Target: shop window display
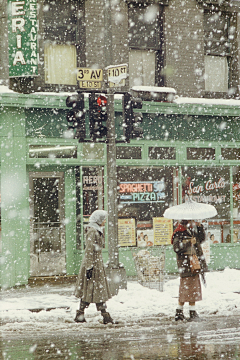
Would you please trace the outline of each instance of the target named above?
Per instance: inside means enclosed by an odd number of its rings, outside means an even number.
[[[103,167],[93,167],[84,167],[82,170],[82,177],[80,180],[80,167],[76,168],[76,187],[77,195],[76,193],[77,200],[76,204],[77,224],[77,248],[81,250],[81,240],[82,236],[81,227],[81,219],[83,215],[83,238],[85,239],[85,229],[88,223],[89,218],[92,213],[96,210],[100,209],[104,209],[104,171]],[[85,240],[83,242],[83,247],[85,247]],[[82,196],[82,202],[80,201]],[[82,204],[82,210],[81,207],[81,202]]]
[[[118,217],[120,222],[121,228],[120,238],[118,239],[120,246],[135,246],[142,247],[165,244],[169,242],[172,231],[172,222],[167,219],[163,218],[163,213],[168,207],[177,203],[177,197],[173,187],[176,182],[177,170],[172,167],[118,167]],[[125,234],[130,233],[128,241]],[[129,219],[134,219],[130,223]],[[125,236],[125,240],[121,239]],[[126,224],[124,228],[124,221]]]
[[[183,203],[190,196],[194,201],[199,202],[208,203],[214,206],[217,210],[218,214],[215,218],[206,220],[206,225],[207,237],[211,245],[212,244],[223,243],[229,241],[230,225],[230,171],[229,167],[220,168],[218,167],[190,167],[182,167],[182,197]]]

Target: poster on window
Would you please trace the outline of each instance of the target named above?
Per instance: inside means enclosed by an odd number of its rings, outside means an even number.
[[[219,228],[215,228],[213,229],[209,229],[207,236],[208,240],[209,238],[210,245],[212,244],[216,244],[221,243],[221,229]]]
[[[154,233],[153,229],[146,229],[144,230],[137,230],[137,245],[138,247],[142,247],[153,246],[154,244]]]
[[[210,240],[208,239],[205,240],[207,241],[204,241],[201,245],[205,259],[207,264],[211,263],[210,262]]]
[[[156,217],[158,218],[153,218],[153,222],[154,240],[154,245],[164,245],[171,244],[171,239],[173,231],[173,226],[172,219],[168,219],[161,217]]]
[[[136,246],[136,236],[135,219],[133,218],[127,218],[125,219],[118,219],[118,244],[123,247],[126,246]]]

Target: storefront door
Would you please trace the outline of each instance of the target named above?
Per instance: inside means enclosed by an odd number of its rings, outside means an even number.
[[[66,250],[65,237],[64,214],[64,172],[49,172],[43,173],[31,172],[29,176],[30,202],[30,276],[43,276],[62,275],[66,273]]]

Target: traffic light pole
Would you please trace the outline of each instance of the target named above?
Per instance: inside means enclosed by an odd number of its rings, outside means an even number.
[[[112,295],[117,295],[119,288],[126,289],[127,285],[126,272],[123,266],[120,266],[119,262],[118,239],[118,220],[117,197],[117,179],[116,156],[115,122],[114,99],[114,92],[110,89],[108,89],[107,100],[107,112],[108,116],[107,121],[107,170],[108,192],[108,248],[109,260],[108,265],[106,270],[109,281],[110,289]]]

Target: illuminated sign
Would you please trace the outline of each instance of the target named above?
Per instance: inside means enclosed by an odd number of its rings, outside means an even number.
[[[9,77],[13,77],[38,76],[38,65],[37,42],[37,0],[14,1],[8,0],[8,39],[9,61]]]
[[[215,182],[213,179],[207,179],[201,183],[199,184],[200,180],[195,178],[193,181],[189,176],[187,179],[187,185],[185,189],[185,193],[193,199],[194,201],[207,203],[209,202],[222,203],[226,201],[226,195],[224,191],[228,184],[223,177],[220,176]]]
[[[166,197],[165,188],[165,182],[163,177],[160,181],[134,182],[120,182],[119,187],[120,201],[130,203],[137,203],[160,202],[164,202]]]

